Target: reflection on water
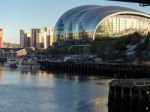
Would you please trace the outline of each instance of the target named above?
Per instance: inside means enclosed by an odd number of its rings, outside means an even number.
[[[54,74],[49,72],[41,71],[32,71],[21,69],[23,70],[15,69],[5,68],[1,66],[0,69],[0,112],[55,112],[107,112],[107,104],[108,88],[109,90],[108,83],[112,80],[108,79],[102,79],[98,77],[92,76],[75,75],[65,74]]]
[[[106,97],[99,97],[101,98],[97,98],[90,101],[81,102],[79,103],[79,107],[77,111],[78,112],[108,112],[107,106],[108,98]]]

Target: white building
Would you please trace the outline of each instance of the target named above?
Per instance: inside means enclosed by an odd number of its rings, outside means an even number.
[[[44,27],[46,28],[41,29],[39,38],[40,48],[47,48],[47,47],[52,45],[53,41],[54,34],[54,30],[52,28],[48,28]]]

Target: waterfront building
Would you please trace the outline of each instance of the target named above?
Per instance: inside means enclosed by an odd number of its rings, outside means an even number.
[[[1,48],[0,51],[0,57],[3,58],[13,59],[17,56],[26,56],[27,54],[27,50],[23,48]]]
[[[52,45],[53,41],[53,36],[54,38],[53,34],[54,36],[54,30],[52,28],[48,28],[46,27],[42,29],[41,29],[40,33],[39,44],[40,46],[38,47],[43,48],[47,48],[47,47]]]
[[[25,47],[24,42],[25,35],[24,30],[20,30],[20,46],[21,48]]]
[[[20,46],[21,48],[32,47],[31,44],[31,31],[28,31],[20,30]]]
[[[0,28],[0,48],[3,48],[3,29]]]
[[[37,48],[39,48],[40,47],[39,42],[39,37],[40,29],[31,29],[31,46]]]
[[[20,48],[20,44],[8,42],[6,42],[4,40],[3,44],[3,48]]]
[[[52,45],[54,36],[54,30],[51,28],[44,27],[43,29],[38,29],[40,28],[28,30],[20,30],[20,44],[21,48],[33,47],[36,48],[45,48],[43,49],[47,48],[47,47]]]
[[[147,35],[150,30],[150,15],[144,13],[136,10],[123,7],[115,6],[108,6],[88,5],[84,5],[86,6],[81,6],[71,9],[63,14],[59,19],[56,24],[55,27],[55,41],[68,40],[82,40],[86,39],[93,40],[97,38],[108,38],[108,37],[112,38],[116,38],[131,34],[137,32],[142,35]]]

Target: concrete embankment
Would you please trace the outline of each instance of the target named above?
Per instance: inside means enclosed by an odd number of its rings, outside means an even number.
[[[138,65],[121,64],[103,64],[87,63],[74,63],[58,62],[54,62],[42,61],[37,62],[40,63],[41,67],[41,69],[52,71],[63,72],[78,73],[93,74],[97,75],[113,77],[122,78],[133,78],[150,77],[150,66]]]

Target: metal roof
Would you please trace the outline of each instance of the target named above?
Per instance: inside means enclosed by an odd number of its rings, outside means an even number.
[[[125,2],[130,2],[137,3],[150,5],[150,0],[110,0],[108,1],[112,1]]]
[[[139,11],[133,9],[117,6],[107,6],[89,5],[83,5],[85,6],[80,6],[72,9],[68,11],[61,16],[57,22],[55,26],[56,35],[59,34],[67,35],[72,32],[78,32],[83,30],[85,32],[94,32],[96,28],[100,23],[103,20],[107,17],[113,16],[119,14],[127,14],[141,16],[145,17],[150,18],[150,16]],[[67,36],[66,37],[67,39]]]

